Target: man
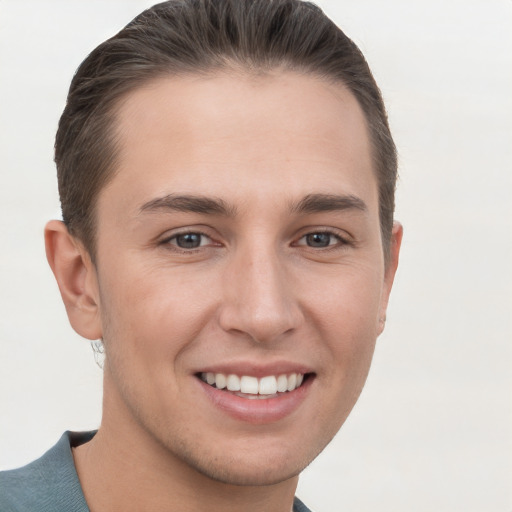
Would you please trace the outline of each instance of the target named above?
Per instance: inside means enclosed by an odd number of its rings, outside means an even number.
[[[38,461],[0,476],[0,510],[135,510],[299,512],[309,510],[294,496],[299,473],[322,451],[342,425],[358,397],[367,376],[376,339],[384,327],[387,303],[398,261],[402,229],[393,219],[396,155],[380,93],[360,51],[317,7],[295,0],[172,0],[149,9],[89,55],[75,75],[58,129],[55,154],[64,222],[50,221],[45,232],[48,261],[56,277],[71,325],[82,337],[103,342],[105,351],[103,419],[97,433],[68,433]]]

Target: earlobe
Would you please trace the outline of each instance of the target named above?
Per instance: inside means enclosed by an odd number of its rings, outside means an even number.
[[[381,306],[378,323],[378,336],[382,333],[384,329],[386,320],[386,314],[389,298],[399,261],[399,257],[402,239],[403,237],[403,228],[401,224],[397,222],[394,222],[391,236],[388,261],[387,261],[385,269],[383,290],[381,300]]]
[[[63,222],[54,220],[47,223],[45,230],[45,243],[47,259],[57,281],[70,323],[74,330],[83,337],[92,340],[102,338],[101,319],[99,305],[99,296],[96,270],[87,251],[80,242],[71,235]]]

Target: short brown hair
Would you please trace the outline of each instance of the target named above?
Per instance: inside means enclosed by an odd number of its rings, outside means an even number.
[[[140,14],[120,32],[97,47],[79,67],[71,83],[66,106],[60,120],[55,143],[55,157],[63,219],[71,233],[80,239],[94,259],[95,251],[95,208],[99,192],[114,175],[117,149],[114,133],[115,107],[123,96],[148,81],[162,76],[185,73],[202,73],[235,65],[243,69],[261,71],[282,68],[313,74],[344,85],[357,99],[366,117],[372,145],[374,167],[379,189],[379,211],[384,253],[388,254],[393,220],[395,187],[397,175],[396,149],[390,132],[382,96],[363,55],[354,43],[315,5],[297,0],[171,0],[156,5]]]

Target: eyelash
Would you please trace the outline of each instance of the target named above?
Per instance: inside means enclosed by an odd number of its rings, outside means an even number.
[[[309,249],[325,251],[337,250],[351,244],[347,239],[332,231],[327,229],[317,229],[306,233],[300,237],[297,241],[292,244],[294,246],[305,247]],[[172,245],[174,250],[184,253],[191,253],[197,251],[213,242],[212,238],[208,235],[200,231],[193,231],[192,230],[178,233],[166,238],[159,243],[162,245]],[[180,237],[184,237],[188,235],[196,235],[202,238],[198,247],[181,247],[176,243],[170,243],[174,240],[175,241]],[[314,235],[329,235],[330,239],[328,245],[316,247],[300,242]],[[203,244],[205,238],[211,242]],[[214,242],[214,245],[220,246],[220,244]],[[335,243],[330,243],[334,239],[335,239]]]
[[[350,242],[345,238],[336,233],[331,230],[327,229],[315,229],[317,230],[310,231],[301,236],[298,240],[294,245],[302,246],[309,249],[326,251],[335,250],[339,250],[345,246],[350,245]],[[308,237],[314,235],[328,235],[331,237],[330,242],[335,238],[335,243],[331,243],[324,247],[315,247],[305,244],[300,244],[299,242],[304,239]]]
[[[201,240],[200,246],[187,248],[181,247],[176,243],[172,243],[173,240],[177,240],[179,237],[183,237],[189,235],[196,235],[203,238],[207,238],[208,240],[212,241],[211,237],[205,233],[200,231],[192,230],[173,234],[173,235],[164,239],[160,243],[160,245],[169,245],[173,246],[173,249],[179,252],[185,253],[189,253],[194,252],[203,248],[206,244],[202,245],[204,240]],[[218,243],[214,245],[219,245]]]

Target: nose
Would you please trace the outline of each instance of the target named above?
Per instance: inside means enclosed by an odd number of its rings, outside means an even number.
[[[224,276],[223,289],[223,299],[219,319],[221,327],[227,332],[242,334],[259,343],[267,343],[275,341],[296,330],[301,324],[303,317],[299,301],[295,291],[296,287],[294,282],[286,268],[286,264],[281,261],[275,251],[271,250],[249,250],[233,258]]]

